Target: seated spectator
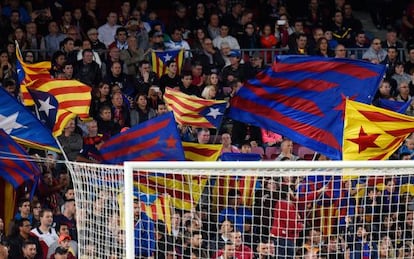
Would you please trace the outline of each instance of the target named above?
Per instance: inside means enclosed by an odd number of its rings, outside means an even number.
[[[335,56],[334,52],[329,48],[328,41],[326,38],[322,37],[321,38],[320,37],[316,43],[316,47],[315,54],[318,56],[327,57],[331,57]]]
[[[192,231],[190,236],[190,240],[188,245],[184,251],[183,256],[184,259],[189,259],[193,258],[192,254],[196,252],[197,258],[208,258],[207,252],[206,251],[203,246],[203,237],[201,232],[199,231]]]
[[[60,246],[56,248],[54,252],[50,257],[52,259],[59,259],[63,258],[70,259],[76,259],[76,258],[68,249],[63,246]],[[69,242],[66,241],[63,241],[61,242],[65,244]]]
[[[241,54],[239,50],[231,50],[228,55],[229,61],[230,61],[230,65],[224,67],[221,74],[221,78],[223,82],[224,86],[229,86],[229,83],[233,81],[237,78],[238,79],[242,82],[247,79],[247,73],[245,65],[241,63]]]
[[[82,60],[77,61],[76,65],[74,67],[74,78],[92,87],[96,87],[101,83],[102,77],[102,73],[101,69],[97,63],[93,60],[94,55],[92,50],[90,49],[84,49],[82,52]]]
[[[119,133],[121,129],[121,126],[117,123],[115,123],[112,119],[112,111],[110,106],[105,105],[100,108],[99,113],[99,117],[97,118],[98,126],[98,133],[103,135],[103,139],[106,140],[115,135]]]
[[[251,142],[249,141],[244,141],[246,142],[242,143],[240,153],[247,154],[248,154],[252,153],[252,149]]]
[[[23,248],[25,242],[30,242],[34,244],[35,250],[38,254],[33,258],[40,259],[44,258],[43,251],[37,236],[31,233],[31,225],[29,220],[25,218],[20,219],[14,222],[14,227],[10,235],[7,239],[10,248],[9,253],[9,258],[23,258],[23,252],[22,248]]]
[[[372,63],[373,63],[377,64],[381,62],[386,58],[387,54],[387,52],[381,47],[381,43],[380,39],[375,37],[372,41],[371,45],[368,50],[364,53],[362,59],[369,61]]]
[[[148,91],[147,102],[148,102],[148,106],[154,110],[157,110],[158,108],[158,104],[161,102],[163,102],[162,98],[162,94],[158,86],[154,85],[150,87]]]
[[[191,57],[190,46],[187,41],[183,39],[183,35],[181,29],[177,27],[178,28],[174,28],[171,32],[171,36],[170,41],[165,42],[165,46],[166,50],[179,50],[184,49],[184,58],[186,59]]]
[[[386,78],[389,78],[393,76],[395,72],[395,68],[398,62],[399,64],[400,62],[400,60],[398,51],[395,47],[391,46],[392,47],[388,47],[387,51],[387,55],[383,61],[381,62],[380,63],[386,66]]]
[[[151,70],[151,66],[149,61],[145,60],[143,60],[138,63],[138,69],[136,77],[136,92],[139,93],[148,93],[150,87],[155,85],[158,86],[159,84],[159,80],[156,73]]]
[[[91,49],[97,53],[98,53],[99,57],[102,62],[105,58],[106,50],[107,49],[104,43],[99,40],[98,36],[98,32],[96,28],[92,28],[87,31],[87,38],[90,40],[91,44]]]
[[[160,89],[163,94],[165,93],[165,89],[166,87],[175,88],[179,88],[181,83],[181,79],[177,72],[178,66],[177,68],[177,64],[174,60],[172,61],[167,61],[165,65],[167,68],[167,73],[161,76],[159,82]]]
[[[35,259],[39,253],[38,249],[37,251],[36,243],[32,241],[25,241],[22,246],[22,248],[21,248],[23,253],[21,258],[28,259]]]
[[[223,146],[221,152],[221,154],[228,152],[233,153],[240,153],[239,149],[236,146],[232,145],[231,136],[229,133],[223,133],[221,137],[221,142]]]
[[[410,82],[410,84],[412,80],[412,76],[409,74],[404,72],[404,64],[401,62],[396,62],[394,68],[394,74],[390,77],[394,80],[395,80],[397,85],[399,85],[403,82]]]
[[[291,140],[287,139],[286,139],[281,142],[281,152],[277,158],[274,160],[279,161],[280,161],[285,157],[292,161],[295,161],[299,159],[300,158],[296,155],[292,153],[293,149],[293,143]]]
[[[231,235],[233,231],[233,227],[231,222],[228,220],[226,220],[221,223],[217,234],[213,236],[209,246],[210,251],[216,251],[224,248],[225,244],[231,240]]]
[[[113,121],[121,126],[121,128],[126,127],[130,127],[131,125],[130,112],[129,108],[129,104],[124,103],[123,94],[118,92],[113,94],[111,99],[112,105]]]
[[[83,39],[82,42],[82,44],[78,51],[76,56],[76,60],[78,61],[82,59],[82,54],[84,49],[92,49],[93,57],[93,61],[95,61],[101,68],[102,64],[101,57],[100,58],[99,52],[92,48],[92,45],[91,40],[87,39]]]
[[[116,12],[112,11],[110,11],[107,16],[107,22],[103,25],[98,28],[99,38],[98,36],[99,41],[103,42],[107,48],[112,42],[113,42],[116,34],[117,29],[121,26],[117,24],[117,19],[118,17]]]
[[[235,256],[235,244],[230,241],[228,241],[224,244],[223,248],[219,249],[215,256],[217,257],[212,256],[214,257],[212,258],[221,259],[230,259],[239,258]]]
[[[185,71],[180,75],[181,81],[179,88],[181,92],[182,92],[188,95],[193,95],[198,97],[202,96],[198,87],[192,84],[192,76],[191,72],[187,72]]]
[[[132,101],[136,93],[135,94],[136,89],[134,85],[134,79],[130,76],[129,76],[124,73],[123,74],[122,66],[121,62],[117,61],[113,61],[110,70],[106,75],[103,80],[103,82],[109,84],[110,86],[117,85],[120,87],[122,94],[126,96],[128,100],[128,101]]]
[[[295,42],[294,46],[291,48],[289,48],[288,54],[301,55],[308,55],[309,52],[307,48],[307,38],[306,34],[302,33],[297,33],[299,34],[294,34],[296,35]]]
[[[222,48],[221,47],[222,42],[227,42],[229,45],[230,49],[239,50],[240,50],[240,46],[238,41],[237,40],[237,39],[230,35],[229,34],[230,27],[226,24],[224,24],[224,23],[220,25],[220,34],[215,38],[213,38],[213,43],[214,47],[218,48]]]
[[[218,48],[213,46],[213,43],[211,39],[207,37],[202,40],[202,49],[196,53],[194,59],[198,61],[202,65],[203,73],[208,75],[212,72],[216,72],[221,71],[225,64],[225,62]]]
[[[30,200],[26,198],[22,198],[18,201],[17,208],[18,206],[18,211],[14,217],[14,220],[19,220],[23,218],[25,218],[29,220],[31,224],[33,221],[33,216],[31,213],[31,207]]]
[[[354,41],[349,48],[356,49],[351,52],[351,57],[354,58],[358,59],[362,59],[364,49],[369,48],[369,44],[368,42],[364,31],[357,31],[355,34]]]
[[[347,58],[347,50],[344,45],[341,44],[337,44],[335,48],[335,56],[333,57],[338,58]]]
[[[134,101],[135,103],[135,109],[131,110],[131,115],[130,113],[131,119],[131,126],[144,122],[157,116],[156,111],[151,108],[148,106],[147,95],[143,93],[139,93],[136,97]]]
[[[75,127],[75,122],[72,118],[71,120],[69,120],[64,129],[62,135],[58,136],[58,139],[63,148],[64,151],[67,157],[70,161],[75,161],[77,156],[82,148],[82,137],[77,133],[75,131],[76,125]]]
[[[105,106],[110,106],[111,104],[110,91],[110,87],[108,84],[101,82],[98,86],[98,87],[93,89],[92,92],[92,97],[90,111],[90,116],[96,119],[99,115],[99,111],[102,106],[107,105]]]
[[[243,243],[242,234],[240,231],[235,231],[231,233],[231,241],[234,243],[235,247],[235,257],[238,258],[242,258],[253,259],[253,252],[251,248]]]

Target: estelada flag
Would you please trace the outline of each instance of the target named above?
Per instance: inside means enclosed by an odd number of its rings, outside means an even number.
[[[345,117],[344,121],[343,142],[343,160],[384,160],[389,158],[401,145],[410,133],[414,132],[414,117],[409,116],[394,112],[384,109],[350,100],[346,100]]]

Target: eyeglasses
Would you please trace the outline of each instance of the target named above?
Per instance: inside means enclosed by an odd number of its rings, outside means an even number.
[[[23,227],[31,227],[33,225],[29,224],[25,224],[27,225],[23,225]]]

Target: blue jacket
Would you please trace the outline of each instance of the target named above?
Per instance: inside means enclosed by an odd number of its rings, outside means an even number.
[[[139,256],[148,257],[153,256],[155,251],[156,246],[155,237],[155,226],[153,220],[148,217],[145,212],[141,212],[140,219],[135,224],[134,237],[135,235],[135,256]]]

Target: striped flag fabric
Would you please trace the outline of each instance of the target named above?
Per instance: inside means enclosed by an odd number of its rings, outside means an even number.
[[[401,114],[373,106],[349,100],[346,100],[345,118],[343,134],[343,160],[383,160],[387,159],[400,147],[403,142],[414,130],[414,117]]]
[[[141,205],[141,211],[144,211],[147,215],[149,217],[155,222],[159,220],[163,221],[167,227],[168,233],[171,233],[171,214],[172,216],[171,209],[172,206],[171,201],[171,196],[167,194],[168,195],[154,195],[138,192],[133,195],[140,199]]]
[[[156,73],[159,78],[167,72],[167,68],[165,64],[169,61],[175,60],[177,64],[177,74],[180,74],[183,65],[184,57],[184,49],[180,49],[182,50],[176,50],[156,51],[152,51],[152,71]]]
[[[219,210],[227,206],[228,192],[232,189],[240,190],[242,199],[244,205],[249,207],[253,205],[255,189],[256,188],[257,178],[256,176],[219,176],[215,179],[215,183],[213,189],[213,203],[220,205]]]
[[[0,176],[9,182],[15,189],[24,183],[28,181],[33,182],[37,181],[37,178],[41,173],[39,168],[35,162],[29,161],[29,156],[27,152],[18,144],[2,129],[0,129],[0,158]]]
[[[164,99],[167,104],[168,108],[174,112],[177,123],[181,125],[188,125],[201,128],[219,128],[221,124],[226,107],[227,103],[226,101],[218,100],[208,100],[204,99],[194,96],[190,96],[179,91],[171,88],[166,88],[164,96]]]
[[[60,149],[52,135],[52,131],[48,128],[37,118],[33,114],[33,113],[24,106],[2,88],[0,86],[0,129],[2,129],[8,134],[17,142],[26,146],[43,150],[45,149],[61,153]]]
[[[168,194],[171,198],[172,206],[178,209],[187,210],[189,211],[196,207],[201,197],[201,195],[207,182],[207,177],[203,176],[191,176],[183,174],[170,174],[146,172],[141,171],[134,173],[134,184],[140,192],[147,194]]]
[[[235,120],[260,127],[282,135],[301,145],[309,148],[334,160],[342,160],[343,123],[345,103],[346,98],[365,103],[371,103],[385,72],[385,66],[358,60],[304,56],[283,55],[277,57],[272,67],[264,71],[241,87],[230,101],[229,117]]]
[[[88,86],[76,80],[38,79],[27,85],[29,91],[35,103],[42,121],[51,129],[54,136],[59,136],[62,132],[68,121],[78,116],[81,118],[85,119],[89,118],[89,111],[91,100],[91,88]]]
[[[203,144],[188,142],[182,142],[182,144],[184,151],[185,159],[188,161],[217,161],[221,153],[222,148],[222,144]]]
[[[24,105],[29,106],[35,105],[32,97],[28,91],[26,85],[35,80],[44,78],[49,79],[51,78],[50,72],[51,66],[51,61],[46,61],[33,64],[29,64],[24,62],[18,44],[16,47],[16,68],[18,79],[18,84],[20,85],[20,89]]]
[[[405,113],[411,104],[411,101],[413,100],[409,100],[406,102],[397,101],[385,99],[379,99],[378,102],[378,107],[382,108],[399,113],[404,114],[406,114]]]
[[[114,136],[103,144],[100,151],[102,156],[106,162],[113,164],[121,164],[125,161],[181,161],[185,159],[181,142],[172,111],[134,126],[126,131]]]

